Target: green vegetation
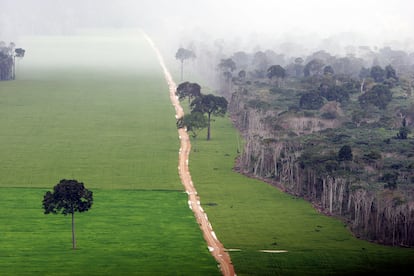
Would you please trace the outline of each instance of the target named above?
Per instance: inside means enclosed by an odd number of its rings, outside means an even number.
[[[169,102],[168,89],[156,59],[145,40],[121,37],[85,37],[33,38],[26,43],[31,53],[19,69],[16,82],[0,82],[0,210],[0,274],[9,275],[178,275],[220,275],[216,263],[210,254],[189,206],[177,173],[177,155],[179,146],[173,108]],[[45,192],[62,178],[83,181],[94,194],[94,206],[88,213],[76,215],[77,250],[70,250],[70,217],[44,216],[42,208],[42,200]],[[136,49],[126,58],[120,53],[114,61],[107,53],[127,46]],[[82,52],[78,46],[82,41]]]
[[[0,188],[1,199],[0,204],[1,213],[0,258],[0,275],[165,275],[220,275],[215,262],[208,251],[193,215],[187,206],[187,195],[179,191],[120,190],[94,189],[94,207],[87,213],[77,214],[77,250],[71,250],[70,216],[45,216],[42,211],[41,200],[47,189],[24,188]]]
[[[159,69],[145,73],[143,68],[136,66],[129,73],[88,67],[84,68],[54,67],[54,71],[30,66],[21,69],[16,82],[0,82],[0,149],[2,153],[0,171],[0,225],[0,272],[9,275],[120,275],[147,274],[219,275],[216,264],[209,253],[193,215],[187,206],[187,198],[178,179],[177,162],[178,141],[172,107],[168,101],[168,90]],[[204,208],[208,214],[217,235],[227,248],[242,250],[230,253],[238,275],[314,275],[387,273],[408,274],[414,255],[413,249],[385,247],[356,239],[340,220],[319,214],[304,200],[284,193],[263,182],[247,178],[233,171],[234,159],[242,147],[240,138],[228,119],[216,118],[215,133],[211,141],[197,141],[197,151],[190,156],[190,169]],[[94,206],[88,213],[77,216],[78,234],[78,250],[70,250],[70,218],[43,215],[41,203],[42,197],[52,184],[62,178],[76,178],[85,183],[94,193]],[[370,133],[359,131],[357,136],[327,130],[323,135],[332,139],[335,150],[333,155],[336,159],[343,142],[351,147],[353,156],[360,156],[373,161],[382,158],[376,148],[362,144],[364,151],[360,151],[350,138],[363,141],[373,137],[379,138],[372,142],[395,147],[402,153],[413,147],[407,139],[387,143],[382,137],[396,136],[396,129],[377,128]],[[275,92],[274,97],[287,98],[297,106],[301,91],[291,97]],[[410,168],[411,164],[395,164],[384,159],[384,166]],[[289,251],[275,254],[258,252],[263,249]],[[262,85],[259,93],[270,97],[266,85]],[[147,58],[152,56],[148,50],[139,53]],[[308,116],[318,116],[318,111],[309,111]],[[383,180],[393,184],[393,179],[390,175]],[[155,58],[143,66],[154,66]],[[135,49],[146,50],[142,45],[134,45]],[[36,52],[34,46],[29,53],[34,56]],[[269,106],[282,105],[277,100]],[[307,142],[318,137],[302,138]],[[53,47],[52,52],[63,48]],[[386,108],[392,108],[393,101]]]
[[[257,180],[247,178],[233,171],[234,159],[239,146],[239,137],[228,119],[218,118],[216,122],[216,136],[210,141],[197,141],[198,151],[191,154],[190,167],[194,183],[201,197],[203,207],[206,211],[219,239],[223,242],[226,248],[243,250],[239,252],[229,252],[238,275],[348,275],[378,273],[396,273],[402,275],[409,274],[414,256],[414,249],[387,247],[356,239],[341,220],[320,214],[305,200],[283,193],[270,185]],[[264,249],[269,250],[287,250],[287,253],[269,253],[257,252]]]
[[[17,187],[48,187],[62,178],[75,178],[87,183],[89,188],[124,188],[175,189],[180,188],[176,167],[178,145],[173,108],[168,101],[168,90],[161,74],[137,75],[122,75],[116,72],[101,73],[94,70],[57,70],[53,73],[39,70],[34,77],[31,73],[25,79],[0,83],[0,151],[2,155],[0,162],[0,186]]]
[[[44,214],[61,214],[65,215],[71,214],[72,228],[72,248],[76,250],[75,225],[75,212],[85,212],[89,210],[92,206],[93,202],[93,192],[85,188],[83,183],[79,183],[78,181],[74,180],[68,180],[62,179],[58,184],[53,187],[53,192],[47,191],[44,196],[43,202]]]

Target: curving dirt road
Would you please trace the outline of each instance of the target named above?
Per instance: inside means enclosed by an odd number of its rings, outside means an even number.
[[[193,184],[189,170],[188,163],[189,154],[191,150],[191,145],[189,136],[185,129],[180,128],[178,131],[180,140],[179,161],[178,169],[181,181],[185,188],[188,195],[188,201],[189,207],[193,212],[197,221],[198,222],[203,233],[203,235],[207,243],[209,250],[219,264],[220,269],[223,275],[228,276],[236,275],[229,255],[225,250],[223,246],[216,236],[206,214],[200,204],[200,199]],[[176,85],[164,62],[161,54],[149,36],[143,33],[146,39],[155,52],[162,68],[169,87],[170,97],[172,103],[175,109],[177,119],[183,117],[184,112],[175,94],[176,90]]]

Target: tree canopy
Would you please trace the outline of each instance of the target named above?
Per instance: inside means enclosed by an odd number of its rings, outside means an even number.
[[[201,86],[198,84],[196,83],[184,82],[180,84],[179,84],[176,90],[176,94],[179,98],[179,100],[184,100],[182,99],[188,98],[189,101],[191,101],[191,99],[198,97],[201,95]]]
[[[196,57],[193,51],[181,47],[181,48],[178,49],[175,56],[177,60],[180,60],[181,64],[181,80],[183,80],[183,71],[184,61],[191,58],[195,58]]]
[[[45,195],[44,194],[43,205],[44,213],[47,214],[51,213],[54,214],[61,214],[66,215],[71,214],[72,218],[72,245],[73,249],[76,249],[74,214],[76,212],[85,212],[89,210],[92,206],[93,202],[93,193],[84,187],[83,183],[76,180],[70,180],[62,179],[58,184],[53,187],[53,192],[47,191]]]
[[[216,116],[224,116],[227,111],[228,102],[224,97],[216,96],[212,94],[202,95],[196,98],[191,102],[190,107],[193,112],[199,112],[203,114],[207,114],[208,118],[208,123],[207,140],[210,140],[211,136],[211,132],[210,128],[211,124],[211,115]]]
[[[322,107],[324,103],[324,98],[317,93],[313,92],[309,92],[307,93],[306,93],[301,96],[299,104],[302,109],[316,110]]]
[[[182,124],[187,127],[187,131],[189,131],[192,133],[192,137],[195,138],[198,136],[198,131],[199,131],[207,127],[208,125],[207,119],[204,114],[203,114],[199,112],[192,112],[184,115]]]
[[[382,84],[377,84],[369,91],[368,91],[362,95],[358,98],[359,101],[361,106],[364,107],[369,104],[376,106],[380,109],[385,109],[390,101],[392,100],[392,94],[389,88],[386,86]]]
[[[273,65],[269,67],[267,71],[267,77],[270,79],[275,78],[273,77],[280,78],[285,78],[286,74],[286,72],[284,68],[282,66],[278,65]]]
[[[345,145],[341,147],[338,153],[338,160],[341,161],[351,161],[353,158],[352,149],[349,145]]]
[[[375,65],[377,66],[373,66],[370,71],[370,75],[375,81],[376,82],[380,82],[384,81],[385,75],[385,70],[380,67],[382,66]]]

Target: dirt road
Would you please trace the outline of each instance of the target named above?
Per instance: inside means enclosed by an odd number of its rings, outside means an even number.
[[[179,161],[178,169],[181,181],[185,188],[188,195],[188,204],[201,228],[209,250],[219,264],[222,274],[226,276],[231,276],[236,275],[229,255],[226,251],[214,232],[206,214],[200,204],[200,198],[197,194],[197,192],[193,184],[189,170],[188,161],[189,155],[191,151],[191,145],[189,136],[185,129],[182,128],[178,130],[180,140]],[[175,94],[177,87],[165,64],[161,54],[154,44],[149,36],[144,33],[145,36],[148,42],[154,50],[157,56],[164,73],[167,82],[169,87],[170,97],[172,103],[175,109],[176,114],[176,118],[181,118],[184,114],[183,110],[178,99]]]

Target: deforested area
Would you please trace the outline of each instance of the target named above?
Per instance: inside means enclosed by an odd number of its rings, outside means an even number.
[[[253,52],[235,51],[227,55],[218,55],[214,82],[216,86],[229,100],[229,110],[234,124],[244,136],[245,143],[234,168],[241,173],[261,179],[293,195],[302,197],[312,202],[319,211],[328,215],[337,216],[344,220],[357,237],[384,244],[398,246],[414,246],[414,139],[411,131],[414,124],[414,99],[412,93],[414,81],[414,53],[386,47],[374,50],[367,46],[348,46],[344,55],[332,54],[325,50],[319,50],[307,55],[291,56],[271,49]]]
[[[207,1],[169,0],[0,0],[0,176],[0,275],[373,275],[384,274],[411,275],[414,257],[414,16],[414,2],[409,0],[324,0],[256,1],[212,0]]]

